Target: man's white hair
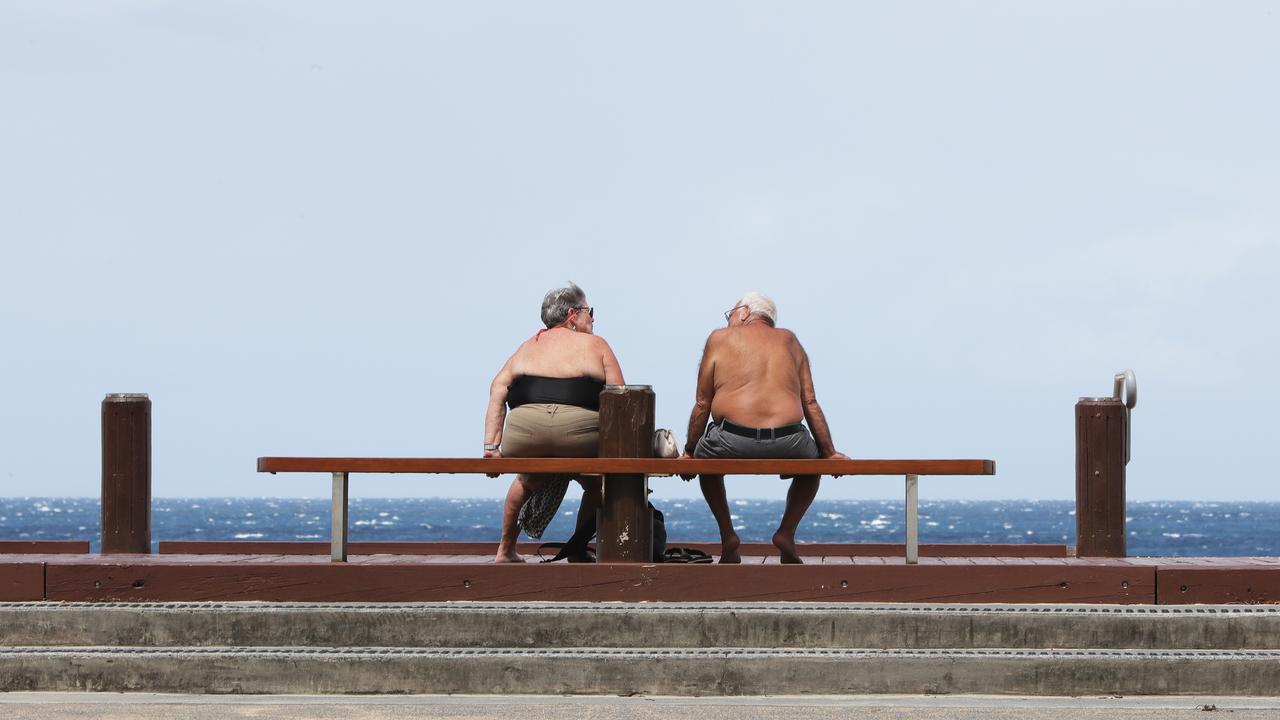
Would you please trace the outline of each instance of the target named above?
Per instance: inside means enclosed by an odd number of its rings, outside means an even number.
[[[736,305],[747,307],[751,315],[760,317],[772,326],[776,326],[777,316],[777,308],[775,303],[767,296],[760,292],[752,291],[745,294]]]

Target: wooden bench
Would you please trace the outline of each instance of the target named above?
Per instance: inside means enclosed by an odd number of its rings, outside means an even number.
[[[949,475],[995,475],[994,461],[978,459],[946,460],[884,460],[862,459],[829,460],[751,459],[569,458],[347,458],[302,457],[260,457],[257,462],[258,472],[281,473],[328,473],[332,475],[332,525],[331,558],[335,563],[347,560],[349,476],[354,473],[474,474],[545,473],[600,475],[668,476],[682,474],[870,476],[905,476],[905,562],[916,563],[918,559],[918,477]],[[613,539],[601,536],[601,543]]]

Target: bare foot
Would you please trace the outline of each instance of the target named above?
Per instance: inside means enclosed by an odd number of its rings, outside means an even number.
[[[495,563],[523,563],[526,561],[513,550],[504,550],[500,547],[495,558]]]
[[[794,536],[786,535],[780,531],[775,533],[772,539],[773,544],[779,549],[781,556],[781,563],[786,564],[803,564],[803,561],[796,551],[794,541]]]
[[[722,540],[722,549],[719,563],[724,564],[740,564],[741,560],[739,552],[740,538],[735,534]]]

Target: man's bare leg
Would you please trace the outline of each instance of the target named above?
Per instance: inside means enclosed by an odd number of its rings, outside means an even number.
[[[803,563],[795,548],[795,534],[799,523],[815,498],[819,488],[820,476],[797,476],[792,480],[788,493],[783,517],[778,530],[773,537],[773,544],[780,550],[782,563],[797,564]]]
[[[544,483],[544,479],[536,476],[517,475],[510,486],[504,504],[501,537],[495,558],[495,563],[517,563],[525,561],[516,553],[516,545],[519,533],[518,518],[520,510],[529,496]]]
[[[719,562],[729,564],[742,562],[739,553],[740,540],[732,525],[723,475],[701,475],[699,479],[702,493],[716,521],[720,535],[722,548]]]

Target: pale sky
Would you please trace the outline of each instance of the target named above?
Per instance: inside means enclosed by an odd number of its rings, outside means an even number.
[[[1128,487],[1130,499],[1280,500],[1272,442],[1276,433],[1280,238],[1280,5],[1267,2],[435,2],[3,2],[0,6],[0,495],[98,495],[100,402],[107,392],[148,392],[153,400],[155,496],[325,496],[328,477],[256,475],[257,455],[478,456],[489,382],[508,355],[537,329],[542,294],[570,279],[584,287],[629,382],[655,387],[658,425],[684,435],[702,342],[743,292],[768,292],[811,355],[817,390],[839,449],[856,458],[994,458],[995,478],[923,478],[921,500],[1074,497],[1074,404],[1080,396],[1109,395],[1114,372],[1133,367],[1140,383]],[[498,497],[510,478],[357,475],[353,495]],[[898,497],[900,478],[827,480],[819,498]],[[731,481],[730,496],[782,498],[785,485],[766,478]],[[656,478],[656,497],[697,495],[696,485]]]

